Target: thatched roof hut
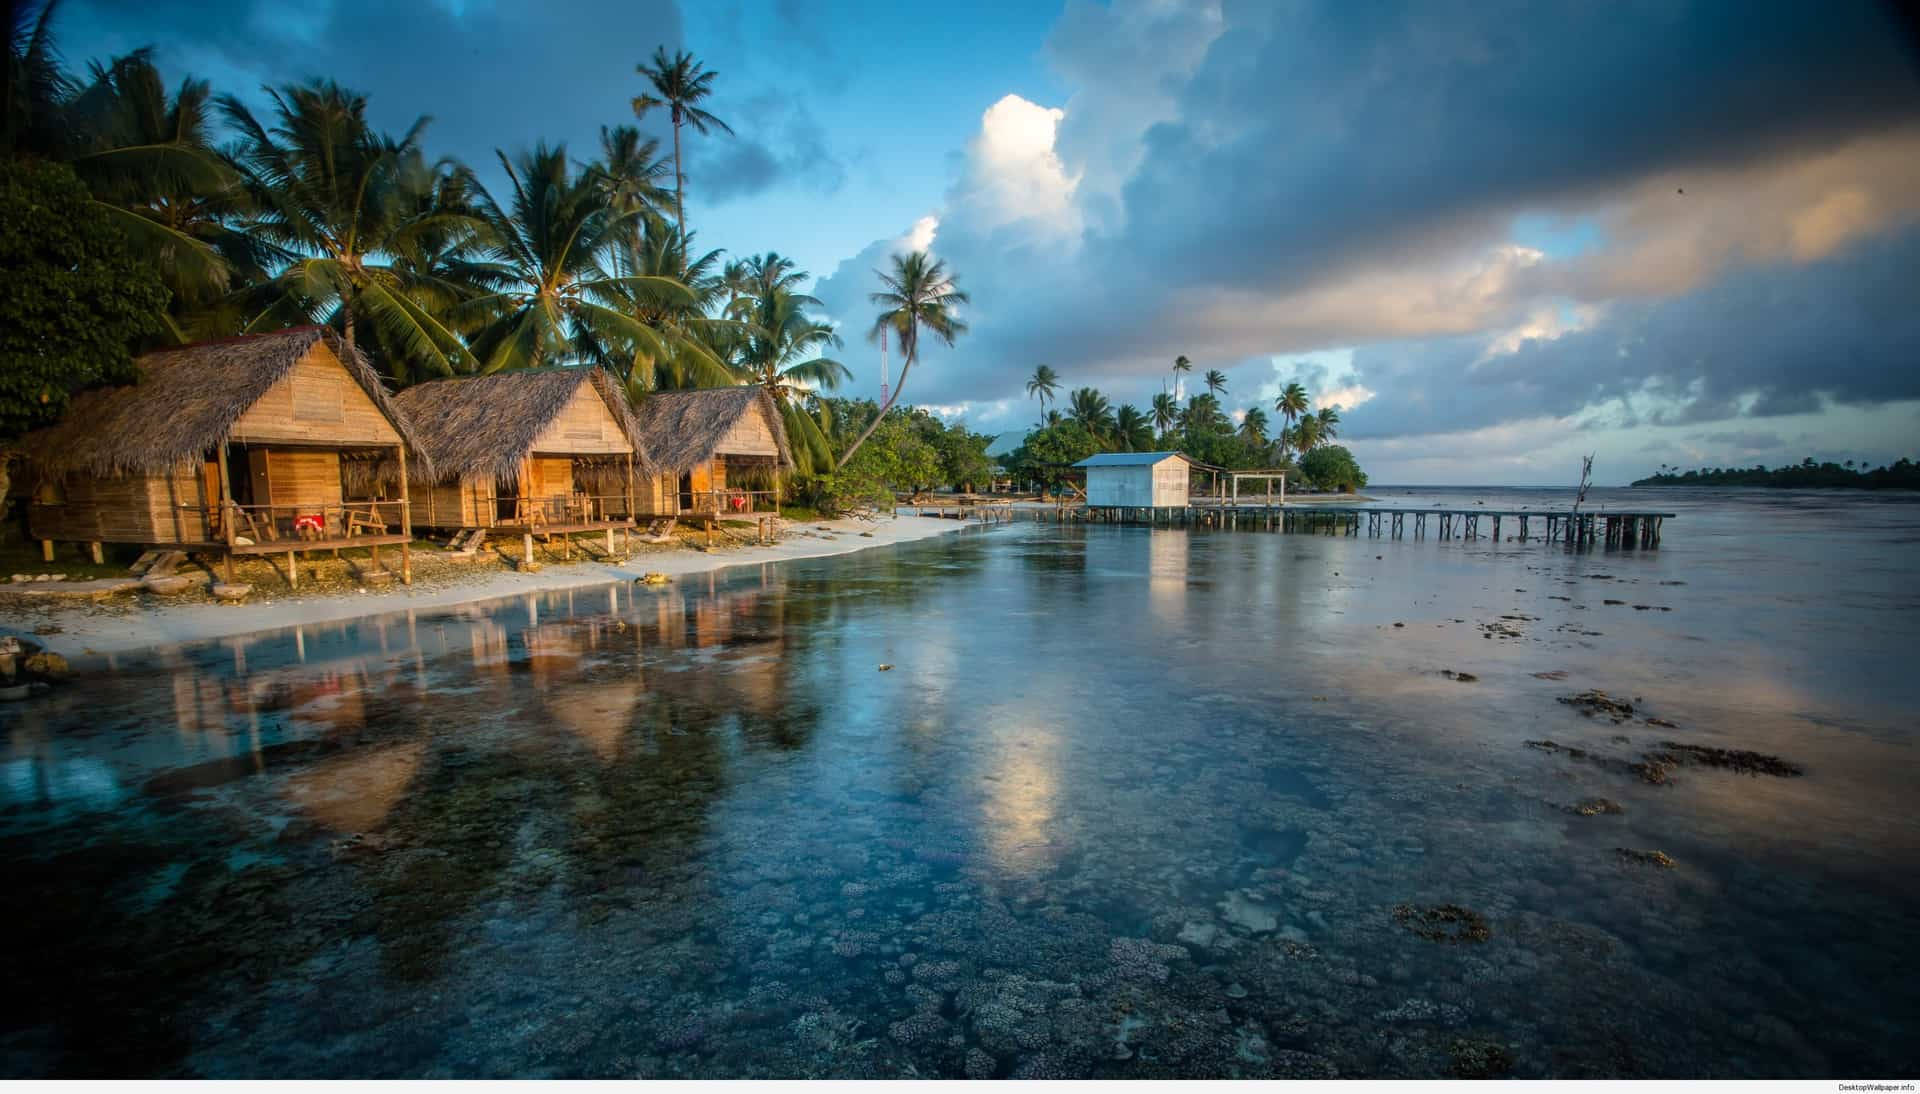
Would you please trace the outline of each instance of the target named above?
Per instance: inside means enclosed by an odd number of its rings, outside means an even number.
[[[640,403],[637,413],[641,441],[659,472],[683,474],[722,455],[765,454],[763,444],[736,452],[729,443],[740,439],[743,428],[758,432],[763,428],[769,436],[780,467],[791,469],[794,465],[781,416],[769,393],[758,384],[723,388],[649,393]]]
[[[416,519],[427,526],[466,529],[516,525],[589,528],[633,517],[635,476],[654,473],[635,416],[623,390],[606,371],[592,366],[525,370],[421,384],[401,392],[396,400],[417,429],[433,459],[434,473],[413,476],[422,505],[416,506]]]
[[[639,470],[652,472],[646,448],[640,443],[640,428],[627,398],[607,372],[594,366],[524,370],[418,384],[399,393],[395,400],[412,423],[433,460],[431,471],[412,475],[421,482],[476,476],[515,482],[536,447],[557,452],[575,451],[553,430],[588,385],[620,429],[618,448],[632,452]],[[580,451],[603,451],[602,442]]]
[[[248,442],[241,420],[275,387],[288,380],[317,344],[323,343],[407,445],[413,461],[431,473],[431,459],[373,369],[358,351],[348,352],[342,340],[328,327],[306,326],[276,332],[199,343],[147,353],[136,360],[138,383],[84,392],[75,398],[61,423],[25,436],[17,444],[42,476],[161,476],[198,461],[210,450],[225,442]]]
[[[328,329],[310,326],[160,350],[136,359],[137,383],[81,393],[60,423],[17,441],[33,473],[28,525],[50,560],[56,542],[88,542],[97,562],[104,542],[163,546],[224,555],[229,582],[234,554],[286,553],[288,582],[294,582],[297,549],[368,547],[373,572],[381,545],[400,545],[402,581],[410,580],[409,498],[403,482],[390,494],[378,469],[387,461],[432,464],[415,433],[364,358]]]

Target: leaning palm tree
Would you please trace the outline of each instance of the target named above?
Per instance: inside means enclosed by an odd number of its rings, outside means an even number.
[[[733,136],[733,131],[726,123],[698,105],[710,95],[717,73],[709,71],[688,52],[679,51],[670,59],[663,45],[657,48],[651,65],[641,64],[635,67],[638,73],[648,78],[654,93],[637,96],[631,102],[636,118],[643,119],[652,109],[668,107],[673,130],[675,187],[674,198],[675,221],[685,232],[684,201],[684,166],[681,143],[682,125],[690,125],[703,136],[715,128]]]
[[[1181,392],[1180,385],[1182,375],[1191,371],[1191,363],[1185,355],[1180,355],[1175,358],[1172,367],[1172,372],[1174,380],[1174,397],[1177,402],[1181,399]]]
[[[1223,372],[1217,369],[1208,371],[1204,377],[1204,382],[1209,394],[1217,396],[1227,388],[1228,384],[1227,378]]]
[[[497,154],[513,195],[503,206],[481,184],[474,183],[477,209],[487,228],[501,276],[501,286],[462,305],[461,312],[485,317],[484,325],[471,341],[478,372],[487,373],[552,364],[578,364],[614,355],[632,358],[656,357],[669,352],[665,339],[626,309],[622,293],[667,304],[690,302],[693,294],[683,283],[668,277],[612,274],[607,265],[625,220],[609,206],[595,171],[572,172],[563,146],[540,146],[513,159]]]
[[[1315,417],[1317,424],[1317,436],[1320,443],[1325,443],[1337,438],[1340,416],[1337,410],[1330,406],[1324,406],[1316,412]]]
[[[428,371],[448,375],[461,349],[457,336],[422,302],[425,285],[389,260],[413,247],[417,235],[460,230],[475,223],[461,212],[429,212],[432,194],[451,167],[425,161],[418,143],[428,120],[422,117],[399,138],[375,131],[366,120],[366,97],[327,82],[266,89],[274,105],[273,125],[262,124],[239,98],[222,97],[220,110],[241,136],[236,155],[250,209],[238,219],[242,230],[289,255],[290,262],[253,297],[259,311],[244,327],[247,332],[278,327],[297,319],[325,318],[339,327],[350,350],[355,345],[357,320],[364,318],[382,329],[386,342]]]
[[[1238,431],[1241,437],[1253,446],[1264,447],[1267,443],[1268,418],[1263,410],[1258,407],[1251,407],[1245,413]]]
[[[1155,395],[1151,402],[1151,418],[1156,430],[1163,434],[1171,430],[1180,419],[1180,408],[1176,399],[1173,395],[1164,392]]]
[[[1151,423],[1147,416],[1132,404],[1123,404],[1114,413],[1114,438],[1121,451],[1147,451],[1153,447],[1153,437]]]
[[[1050,365],[1038,364],[1026,384],[1026,392],[1029,397],[1036,398],[1040,403],[1043,416],[1046,410],[1047,403],[1055,397],[1059,384],[1058,374]]]
[[[899,398],[911,366],[917,359],[921,333],[926,331],[950,347],[969,328],[956,314],[958,306],[968,303],[969,297],[957,287],[956,278],[947,272],[944,262],[932,258],[925,250],[893,256],[891,272],[875,271],[885,288],[869,295],[872,303],[882,308],[869,334],[876,339],[890,334],[896,337],[904,358],[895,388],[868,426],[841,455],[835,467],[842,467],[865,442]]]
[[[1115,429],[1115,420],[1110,402],[1105,395],[1090,386],[1074,390],[1070,395],[1068,418],[1083,426],[1097,439],[1104,443],[1111,440]]]

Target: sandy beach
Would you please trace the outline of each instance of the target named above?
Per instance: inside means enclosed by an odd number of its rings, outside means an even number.
[[[734,546],[708,552],[691,549],[648,552],[616,564],[594,561],[547,563],[534,573],[507,569],[477,571],[434,584],[271,597],[235,604],[219,604],[196,593],[177,600],[136,594],[102,602],[66,601],[29,605],[16,601],[4,604],[0,633],[16,633],[69,658],[224,637],[304,623],[330,622],[411,608],[439,608],[520,594],[636,579],[650,571],[677,577],[735,567],[845,554],[867,548],[914,541],[967,526],[965,522],[935,517],[897,516],[871,521],[852,518],[792,525],[781,542],[768,546]]]

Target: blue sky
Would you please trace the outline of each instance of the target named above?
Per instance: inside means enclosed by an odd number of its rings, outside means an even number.
[[[816,291],[852,335],[866,328],[873,269],[904,245],[930,245],[973,295],[968,336],[917,365],[907,396],[989,432],[1032,422],[1022,380],[1038,363],[1143,406],[1178,353],[1229,375],[1228,406],[1263,404],[1293,378],[1344,413],[1344,438],[1377,481],[1555,483],[1571,479],[1590,450],[1602,482],[1623,482],[1659,466],[1920,455],[1920,312],[1910,301],[1920,262],[1920,88],[1902,33],[1870,5],[1656,1],[1580,5],[1130,0],[915,6],[798,0],[676,5],[673,1],[325,0],[75,0],[64,9],[60,40],[73,63],[151,44],[169,78],[191,73],[248,97],[262,84],[324,74],[368,93],[377,119],[395,128],[430,113],[429,147],[486,167],[492,149],[560,139],[585,153],[602,125],[628,121],[636,64],[660,44],[690,48],[721,74],[713,107],[739,135],[690,140],[690,216],[703,244],[739,254],[780,250],[820,277]],[[842,352],[865,394],[877,383],[876,351],[853,335]]]

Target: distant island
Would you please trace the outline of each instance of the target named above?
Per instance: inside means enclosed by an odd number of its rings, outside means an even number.
[[[1920,489],[1920,465],[1905,457],[1890,465],[1870,469],[1863,463],[1857,464],[1853,461],[1817,463],[1809,456],[1799,464],[1770,469],[1760,466],[1749,468],[1706,468],[1683,471],[1663,466],[1662,472],[1633,482],[1631,486],[1749,486],[1808,489],[1821,488],[1892,489]]]

